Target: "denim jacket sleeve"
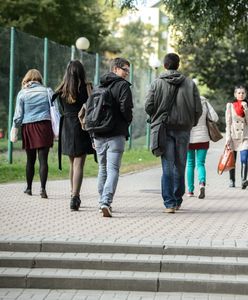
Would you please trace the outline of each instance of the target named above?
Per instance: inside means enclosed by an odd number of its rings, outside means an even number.
[[[13,119],[13,127],[17,128],[21,126],[22,125],[22,121],[24,116],[24,104],[23,99],[24,95],[23,95],[22,91],[20,91],[17,96],[15,111]]]

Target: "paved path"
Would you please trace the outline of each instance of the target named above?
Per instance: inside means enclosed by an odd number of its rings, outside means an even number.
[[[224,294],[212,294],[190,293],[166,293],[144,292],[111,291],[103,291],[81,290],[48,290],[44,289],[40,290],[35,289],[0,289],[0,300],[40,300],[107,300],[247,300],[247,296],[235,296]]]
[[[215,246],[248,247],[248,190],[241,190],[239,173],[238,169],[237,188],[228,188],[228,174],[218,175],[216,171],[217,163],[223,148],[223,141],[212,145],[207,157],[207,177],[206,198],[201,200],[196,197],[192,198],[184,197],[182,209],[174,214],[165,214],[160,192],[160,181],[161,171],[160,167],[154,168],[137,173],[121,176],[113,205],[113,218],[103,218],[98,210],[96,183],[96,178],[84,179],[81,197],[82,201],[80,212],[70,212],[69,207],[69,180],[48,181],[47,191],[50,199],[41,199],[39,195],[39,184],[35,183],[33,189],[33,196],[29,196],[23,193],[25,183],[14,183],[0,185],[0,240],[42,240],[46,239],[67,241],[80,240],[84,241],[144,244],[165,244]],[[149,295],[145,298],[136,293],[120,292],[123,296],[114,292],[106,292],[82,291],[81,297],[76,297],[80,291],[72,291],[73,297],[60,295],[70,291],[57,291],[59,295],[49,298],[49,293],[56,292],[43,290],[39,293],[48,293],[40,298],[29,296],[33,299],[146,299],[245,299],[240,296],[236,298],[231,296],[180,294]],[[0,299],[29,299],[26,294],[33,291],[0,289]],[[16,293],[16,297],[10,293]]]
[[[35,239],[52,238],[62,239],[74,238],[86,240],[156,244],[175,242],[180,243],[210,245],[247,246],[248,236],[248,190],[241,190],[239,175],[236,188],[228,188],[228,174],[218,175],[216,171],[217,162],[223,148],[223,143],[212,144],[207,157],[207,177],[206,198],[201,200],[196,197],[192,198],[185,196],[181,210],[174,214],[165,214],[162,199],[160,193],[160,181],[161,171],[159,167],[132,174],[121,176],[113,205],[113,218],[103,218],[98,211],[98,197],[96,187],[96,178],[85,179],[83,183],[81,208],[79,212],[71,212],[69,208],[69,181],[65,180],[48,182],[47,191],[50,199],[41,199],[39,195],[39,184],[35,183],[33,189],[33,196],[29,196],[23,193],[24,183],[14,183],[0,185],[0,238],[31,238]]]

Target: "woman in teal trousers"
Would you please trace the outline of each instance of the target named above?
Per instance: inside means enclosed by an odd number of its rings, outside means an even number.
[[[197,166],[197,172],[198,176],[199,188],[198,198],[202,199],[205,198],[206,174],[205,162],[208,149],[209,149],[209,143],[210,139],[206,122],[207,118],[215,122],[219,121],[218,120],[218,115],[210,104],[205,97],[201,96],[201,101],[203,112],[196,126],[192,128],[190,135],[190,141],[187,154],[187,173],[188,195],[190,197],[194,197],[194,191],[195,187],[194,182],[194,176],[195,166]]]

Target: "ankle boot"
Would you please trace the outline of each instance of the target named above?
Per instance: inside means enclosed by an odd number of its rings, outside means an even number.
[[[235,187],[235,169],[233,169],[229,171],[229,176],[230,180],[229,187]]]
[[[248,168],[248,164],[242,163],[241,166],[241,172],[242,186],[241,185],[242,189],[246,189],[247,185],[248,187],[247,174]]]
[[[48,198],[46,191],[44,188],[41,188],[40,193],[41,198]]]
[[[80,197],[78,196],[72,196],[70,204],[70,208],[73,212],[74,209],[74,211],[78,211],[81,203]]]
[[[31,196],[32,194],[32,192],[31,188],[27,188],[24,190],[24,194],[25,192],[26,194]]]

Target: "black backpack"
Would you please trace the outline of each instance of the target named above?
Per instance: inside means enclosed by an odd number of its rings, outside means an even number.
[[[108,133],[114,128],[115,124],[115,114],[116,104],[110,89],[114,85],[115,81],[108,86],[98,86],[93,89],[91,96],[87,99],[85,120],[86,124],[86,130],[93,133]]]

